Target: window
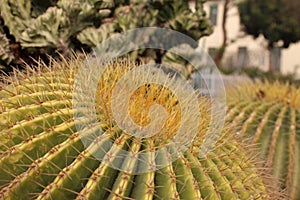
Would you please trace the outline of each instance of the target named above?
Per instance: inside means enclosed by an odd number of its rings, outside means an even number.
[[[276,46],[271,50],[270,61],[270,70],[274,72],[280,72],[281,68],[281,47]]]
[[[239,47],[238,50],[237,65],[237,67],[244,68],[244,67],[248,67],[249,65],[249,55],[247,47]]]
[[[210,8],[210,12],[209,16],[210,20],[211,21],[213,25],[217,25],[217,19],[218,9],[218,5],[211,5]]]

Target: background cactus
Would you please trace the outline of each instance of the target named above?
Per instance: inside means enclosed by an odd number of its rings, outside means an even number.
[[[3,34],[0,30],[0,58],[2,62],[0,63],[5,64],[7,63],[8,64],[12,61],[14,57],[10,49],[9,42],[5,35],[6,34]]]
[[[14,58],[14,56],[11,50],[9,45],[9,41],[5,34],[4,30],[3,29],[2,19],[0,17],[0,66],[1,64],[3,65],[11,63],[11,62]]]
[[[8,27],[9,31],[21,45],[24,48],[34,47],[37,48],[41,48],[41,47],[66,51],[72,47],[72,39],[82,30],[89,26],[95,26],[95,23],[100,23],[102,18],[101,9],[95,6],[98,1],[84,1],[80,0],[74,1],[64,1],[66,0],[54,1],[50,0],[41,2],[35,1],[17,1],[5,0],[1,5],[1,15],[4,20],[4,24]]]
[[[270,83],[260,83],[241,86],[236,90],[230,91],[228,97],[229,101],[228,108],[228,115],[227,120],[232,123],[240,125],[239,134],[250,138],[254,143],[258,143],[261,150],[261,155],[266,161],[266,166],[272,167],[272,172],[281,182],[278,186],[279,189],[286,189],[290,199],[295,200],[300,198],[300,124],[300,110],[300,90],[292,85],[279,83],[280,82]]]
[[[177,104],[176,96],[172,96],[167,88],[155,85],[147,85],[138,89],[133,96],[134,105],[151,105],[155,99],[169,111],[168,125],[164,126],[164,133],[147,139],[137,139],[123,132],[113,123],[109,106],[110,92],[119,77],[134,64],[129,61],[113,62],[99,82],[97,98],[97,113],[102,126],[91,127],[84,132],[88,135],[93,135],[99,129],[104,130],[107,138],[99,137],[90,142],[89,146],[85,148],[75,127],[73,115],[77,111],[72,109],[72,93],[75,73],[82,63],[81,59],[77,59],[61,62],[51,61],[51,68],[39,62],[36,70],[28,67],[26,72],[15,71],[14,76],[4,78],[5,83],[0,92],[0,132],[0,197],[6,199],[99,199],[124,199],[128,198],[137,199],[267,199],[268,195],[260,173],[256,169],[249,155],[236,141],[229,137],[234,130],[227,126],[223,130],[223,135],[213,150],[205,157],[197,157],[199,149],[210,121],[210,113],[207,107],[207,101],[202,101],[200,110],[202,117],[197,137],[190,149],[183,154],[173,163],[161,169],[140,174],[132,174],[130,170],[135,167],[152,167],[147,163],[143,166],[136,166],[127,160],[116,162],[120,165],[132,165],[126,172],[119,171],[93,157],[92,152],[96,153],[108,162],[112,162],[118,158],[118,148],[133,152],[146,151],[152,151],[169,140],[178,123],[177,112],[180,108]],[[145,123],[148,117],[141,114],[144,110],[137,106],[130,106],[130,112],[137,123]],[[169,159],[167,154],[161,154],[161,160]],[[157,158],[149,158],[157,165]],[[111,146],[107,145],[108,140],[112,141]]]
[[[6,34],[14,38],[23,51],[20,55],[27,63],[29,55],[37,59],[40,57],[46,61],[45,54],[55,56],[55,50],[66,56],[73,51],[88,51],[92,48],[97,46],[105,39],[114,33],[126,31],[135,28],[149,26],[154,26],[176,30],[186,34],[196,40],[203,36],[210,34],[212,30],[209,22],[206,18],[202,5],[204,0],[197,0],[194,7],[195,13],[189,5],[189,1],[167,0],[147,0],[143,1],[129,0],[131,1],[123,0],[117,1],[109,0],[105,1],[99,0],[77,0],[73,1],[65,0],[50,0],[42,1],[32,0],[28,1],[20,0],[3,0],[0,6],[1,12],[1,16],[7,29]],[[138,52],[139,54],[148,57],[159,60],[164,54],[158,51],[154,53],[150,50]],[[4,62],[8,64],[8,60],[5,58]],[[19,57],[14,59],[21,60]]]

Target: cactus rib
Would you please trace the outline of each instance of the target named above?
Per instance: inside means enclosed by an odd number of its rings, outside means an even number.
[[[252,157],[249,152],[230,136],[236,131],[227,125],[222,131],[222,136],[212,151],[202,158],[198,154],[211,118],[208,106],[208,100],[199,98],[203,109],[199,109],[203,118],[199,126],[199,132],[190,149],[183,153],[173,162],[171,152],[176,154],[176,148],[170,152],[162,151],[157,154],[150,153],[142,157],[141,152],[154,152],[163,146],[171,139],[178,128],[179,112],[180,106],[177,98],[168,88],[155,84],[151,84],[140,87],[132,95],[132,103],[129,107],[132,118],[138,123],[142,124],[147,122],[149,116],[143,112],[156,102],[164,106],[170,116],[162,131],[157,135],[147,138],[137,138],[120,129],[112,118],[110,107],[112,90],[122,75],[137,66],[131,61],[127,59],[111,62],[99,83],[96,103],[98,122],[90,118],[77,121],[73,119],[74,113],[79,113],[83,110],[72,109],[72,104],[74,77],[78,68],[84,60],[77,58],[73,58],[67,61],[59,62],[52,61],[52,66],[41,69],[44,64],[40,63],[37,69],[28,68],[27,72],[15,72],[17,79],[11,79],[0,91],[1,122],[0,127],[1,134],[0,153],[0,198],[9,199],[146,199],[266,199],[270,197],[268,187],[265,183],[263,175],[256,167]],[[76,125],[82,125],[88,122],[91,124],[81,131],[77,130]],[[139,168],[148,169],[148,171],[139,174],[133,173]],[[122,158],[123,151],[131,152],[131,156]],[[244,109],[247,116],[249,108],[254,108],[256,104]],[[171,164],[155,169],[166,162]]]

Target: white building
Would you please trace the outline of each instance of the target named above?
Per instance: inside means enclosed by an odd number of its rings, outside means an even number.
[[[264,70],[269,70],[270,62],[270,53],[267,49],[267,43],[263,36],[256,39],[249,35],[246,35],[242,30],[237,6],[233,6],[229,8],[227,15],[227,21],[226,26],[228,34],[228,40],[229,44],[226,50],[223,60],[223,66],[244,67],[258,67]],[[222,29],[222,20],[224,8],[224,0],[209,0],[204,4],[204,8],[207,14],[214,26],[214,30],[213,34],[200,40],[200,45],[204,47],[210,54],[213,54],[215,50],[221,46],[223,38]],[[300,69],[297,70],[300,65],[300,43],[293,44],[287,49],[275,48],[272,54],[277,60],[278,65],[277,68],[284,74],[297,72],[298,77],[300,74]]]

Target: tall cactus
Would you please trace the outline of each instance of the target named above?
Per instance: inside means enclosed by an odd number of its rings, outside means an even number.
[[[166,108],[170,115],[163,132],[150,138],[138,139],[122,131],[115,123],[112,117],[109,105],[112,88],[125,71],[133,67],[133,62],[124,60],[112,63],[99,82],[96,105],[100,125],[89,126],[84,132],[85,136],[94,136],[86,148],[81,139],[83,132],[77,132],[73,115],[79,111],[72,109],[72,95],[75,74],[82,62],[79,58],[63,62],[54,62],[48,67],[39,62],[37,69],[27,68],[26,72],[16,72],[11,80],[5,77],[5,82],[0,92],[0,132],[0,197],[6,199],[132,199],[265,199],[269,197],[261,175],[255,167],[246,150],[234,140],[225,138],[233,133],[233,129],[226,126],[223,130],[223,135],[211,152],[204,157],[198,157],[198,152],[206,130],[210,123],[210,116],[206,108],[207,102],[201,99],[203,109],[200,109],[203,116],[199,129],[199,133],[190,149],[183,154],[171,164],[159,169],[137,174],[131,173],[134,168],[150,168],[157,165],[163,160],[171,159],[167,153],[159,154],[160,158],[146,157],[149,162],[136,166],[134,162],[126,159],[117,161],[121,150],[125,150],[135,153],[143,151],[148,152],[154,151],[170,139],[174,130],[178,129],[178,112],[180,108],[175,96],[170,94],[169,90],[153,84],[142,86],[133,95],[133,105],[129,106],[130,113],[137,123],[145,123],[148,119],[143,113],[143,108],[139,106],[152,104],[156,100]],[[127,171],[119,170],[111,165],[112,161],[118,166],[128,166]],[[106,137],[96,136],[99,130],[103,130]],[[97,160],[94,155],[101,158]]]
[[[300,112],[300,90],[293,85],[278,83],[261,83],[246,85],[230,92],[229,97],[228,112],[227,121],[240,125],[239,134],[250,138],[254,143],[258,143],[261,150],[261,155],[266,161],[267,166],[272,167],[272,171],[276,178],[280,179],[281,183],[278,185],[279,189],[286,189],[291,200],[300,199]]]

